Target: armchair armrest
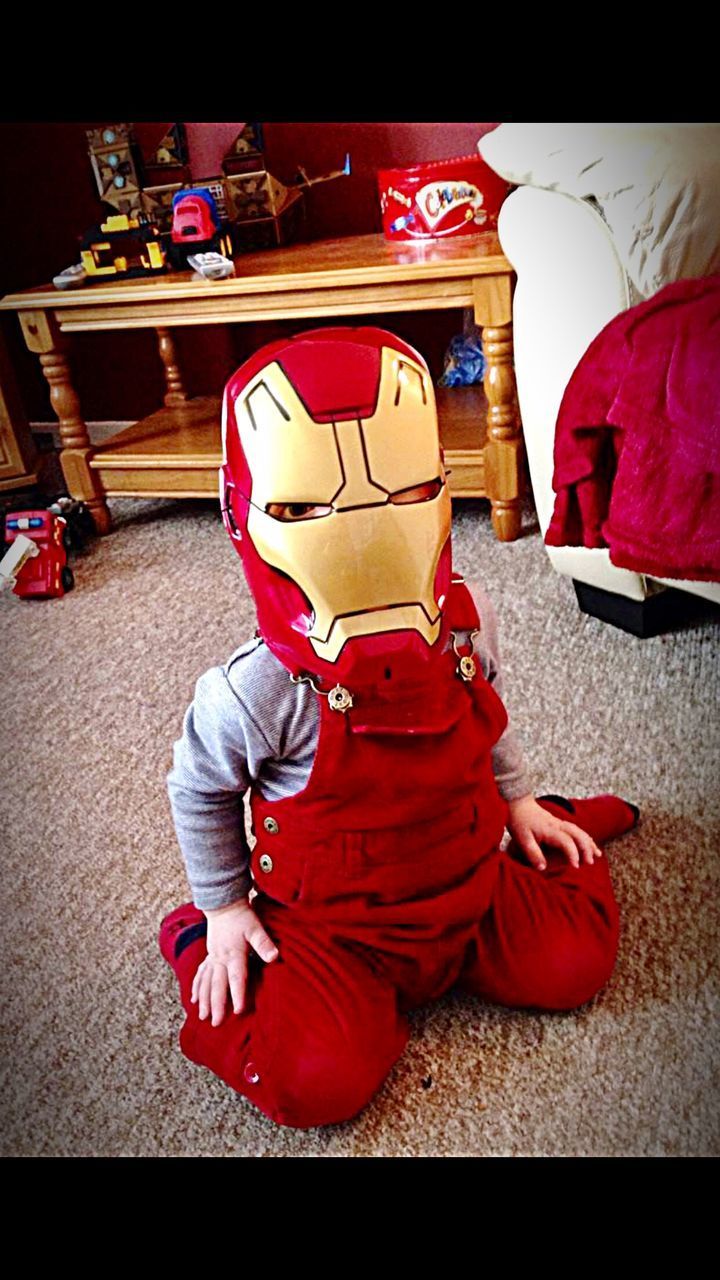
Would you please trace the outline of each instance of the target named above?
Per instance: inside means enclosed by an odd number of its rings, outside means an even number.
[[[514,343],[517,386],[524,436],[537,512],[544,535],[555,503],[552,487],[554,432],[560,403],[571,374],[591,341],[613,317],[636,301],[630,282],[622,267],[607,226],[591,203],[564,194],[523,186],[511,194],[501,208],[498,230],[503,250],[518,274],[513,306]]]

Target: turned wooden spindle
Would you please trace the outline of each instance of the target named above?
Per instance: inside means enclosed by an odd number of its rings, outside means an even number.
[[[495,328],[486,328],[483,332],[483,349],[486,360],[486,371],[484,379],[484,386],[488,402],[488,431],[493,440],[508,440],[516,434],[515,395],[515,386],[513,368],[513,354],[512,325]]]
[[[52,406],[59,421],[59,429],[63,448],[89,448],[91,444],[86,425],[82,416],[79,399],[72,382],[69,362],[66,353],[58,349],[47,353],[40,354],[40,360],[45,377],[50,386],[50,397]]]
[[[99,534],[107,534],[111,528],[111,517],[96,477],[90,469],[89,464],[93,449],[82,413],[78,395],[72,381],[70,366],[65,349],[59,343],[52,350],[38,352],[44,375],[50,387],[51,405],[58,419],[61,444],[60,462],[70,495],[87,505]]]
[[[158,338],[158,347],[164,369],[167,389],[164,399],[165,406],[170,408],[177,405],[185,403],[189,398],[184,386],[175,343],[171,333],[169,329],[157,327],[156,331]]]
[[[487,486],[492,508],[492,521],[497,537],[502,541],[511,541],[519,536],[521,524],[520,495],[520,459],[521,439],[517,409],[513,359],[512,324],[500,326],[488,326],[483,329],[482,342],[486,363],[484,387],[488,403],[488,443],[486,451]]]

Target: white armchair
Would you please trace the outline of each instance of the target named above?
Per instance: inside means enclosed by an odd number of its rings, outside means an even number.
[[[519,187],[503,203],[497,228],[503,249],[518,275],[513,308],[516,379],[529,468],[540,526],[544,536],[553,510],[553,451],[555,422],[566,385],[589,344],[613,317],[677,279],[720,271],[720,125],[629,126],[506,124],[486,135],[478,144],[482,157],[501,175]],[[555,571],[573,578],[581,608],[642,636],[661,627],[664,602],[658,596],[670,586],[720,603],[720,583],[654,578],[612,565],[607,549],[547,547]]]

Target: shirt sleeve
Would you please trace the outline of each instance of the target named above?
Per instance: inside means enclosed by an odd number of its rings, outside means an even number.
[[[521,743],[510,721],[491,752],[494,776],[501,796],[507,801],[532,793],[533,789],[525,763]],[[497,616],[491,600],[479,585],[467,584],[477,607],[481,622],[479,654],[484,674],[504,703],[504,682],[500,656]]]
[[[223,668],[217,667],[205,673],[197,682],[193,701],[185,714],[182,736],[174,745],[173,767],[168,776],[169,798],[178,841],[184,861],[194,903],[200,910],[214,910],[247,896],[252,884],[249,868],[249,851],[245,835],[243,795],[252,782],[248,759],[258,755],[257,743],[248,742],[248,737],[259,732],[247,715]]]

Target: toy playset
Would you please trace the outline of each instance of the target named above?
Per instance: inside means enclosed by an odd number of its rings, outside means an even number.
[[[100,199],[105,205],[109,205],[119,214],[123,214],[130,218],[137,218],[144,213],[141,191],[142,158],[131,125],[120,124],[87,131],[90,159]]]
[[[124,123],[87,131],[89,153],[98,193],[108,216],[86,232],[81,241],[81,263],[57,274],[53,281],[57,288],[69,288],[97,278],[122,278],[161,274],[170,269],[182,270],[192,265],[206,279],[219,279],[232,273],[232,254],[274,247],[298,237],[302,231],[305,187],[350,174],[349,154],[342,168],[311,179],[300,167],[294,185],[285,186],[267,170],[263,152],[262,128],[259,123],[244,124],[223,161],[221,174],[192,182],[184,126],[175,124],[144,153],[134,128]]]

